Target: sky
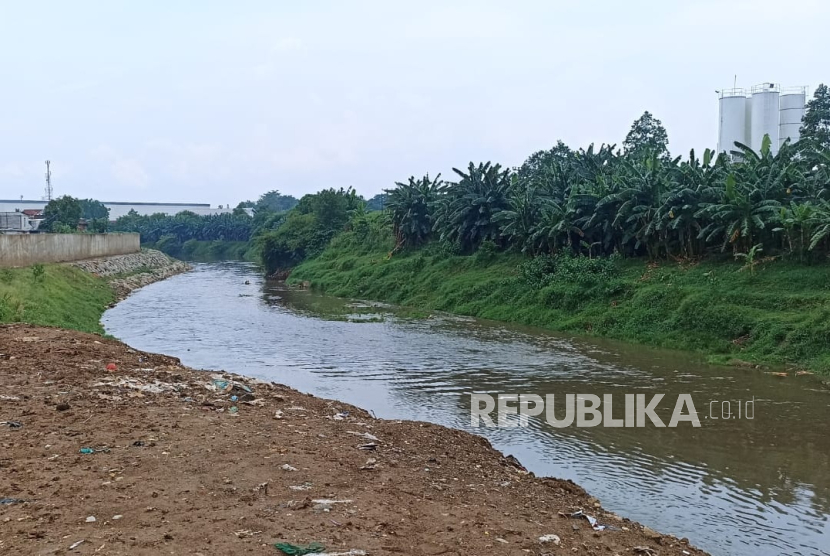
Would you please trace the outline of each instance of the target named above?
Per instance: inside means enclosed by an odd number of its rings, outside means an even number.
[[[748,86],[767,81],[811,87],[830,80],[826,36],[830,7],[826,0],[566,1],[549,0],[392,2],[368,0],[291,2],[271,0],[144,2],[114,0],[0,1],[0,199],[43,198],[45,159],[51,159],[54,194],[111,201],[239,203],[273,189],[299,197],[323,188],[352,186],[367,198],[413,175],[452,175],[452,168],[487,160],[511,167],[560,140],[574,148],[603,143],[621,144],[633,121],[647,109],[665,124],[674,156],[717,146],[717,88]]]

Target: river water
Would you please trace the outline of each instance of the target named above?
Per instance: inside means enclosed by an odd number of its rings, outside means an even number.
[[[279,382],[322,397],[339,399],[373,411],[378,417],[425,420],[485,435],[499,450],[515,455],[534,473],[572,479],[600,499],[606,508],[665,532],[692,539],[693,543],[717,555],[830,554],[830,391],[814,376],[782,378],[754,370],[708,366],[696,356],[617,343],[560,336],[542,330],[444,315],[412,319],[383,306],[367,307],[264,281],[254,266],[244,263],[197,264],[194,271],[148,286],[106,312],[102,321],[108,333],[139,349],[179,356],[185,365],[207,369],[221,369]],[[576,428],[553,428],[541,418],[531,418],[528,427],[511,429],[470,428],[471,392],[518,394],[613,394],[615,403],[624,401],[624,394],[667,394],[657,411],[666,423],[678,394],[691,394],[701,419],[700,429],[683,422],[675,428]],[[753,419],[743,411],[754,398]]]

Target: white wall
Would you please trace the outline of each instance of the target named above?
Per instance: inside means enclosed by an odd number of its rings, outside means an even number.
[[[110,219],[114,220],[127,214],[130,210],[134,210],[141,215],[147,215],[158,213],[173,215],[183,211],[190,211],[200,215],[207,215],[227,213],[233,212],[231,208],[211,208],[209,204],[187,203],[129,203],[103,202],[106,207],[110,209]],[[6,200],[0,199],[0,212],[12,212],[16,210],[33,209],[43,209],[46,205],[46,201],[30,200]]]

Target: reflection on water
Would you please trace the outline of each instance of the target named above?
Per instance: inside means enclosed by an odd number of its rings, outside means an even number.
[[[374,411],[379,417],[425,420],[469,430],[469,393],[614,394],[615,401],[627,393],[667,394],[658,414],[666,421],[679,393],[691,393],[701,417],[700,429],[683,422],[676,428],[553,428],[534,418],[527,429],[474,429],[538,474],[572,479],[602,500],[604,506],[662,531],[685,537],[714,554],[754,555],[801,554],[830,554],[830,436],[830,394],[814,377],[780,378],[749,370],[706,366],[694,356],[606,342],[564,338],[535,329],[446,316],[417,320],[395,317],[386,306],[374,306],[374,322],[353,322],[365,317],[366,308],[263,281],[254,268],[241,262],[198,265],[194,271],[144,288],[105,314],[103,321],[107,332],[138,348],[179,356],[186,365],[210,369],[224,369],[280,382],[320,396],[340,399]],[[712,399],[719,418],[720,401],[745,401],[755,398],[755,419],[706,419]]]

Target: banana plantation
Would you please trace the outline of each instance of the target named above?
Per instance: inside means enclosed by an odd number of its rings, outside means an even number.
[[[560,142],[551,150],[534,153],[520,168],[507,169],[493,163],[471,164],[464,170],[455,169],[456,181],[442,181],[439,177],[412,178],[387,191],[386,208],[391,216],[398,248],[418,246],[432,240],[449,242],[460,252],[472,253],[484,242],[492,242],[497,248],[535,255],[566,251],[591,257],[614,254],[660,258],[698,258],[712,253],[784,255],[800,260],[827,255],[830,244],[830,148],[806,139],[794,144],[784,143],[774,155],[767,136],[759,153],[738,142],[730,155],[705,150],[700,157],[693,150],[687,158],[670,158],[664,146],[652,149],[604,146],[572,150]]]

